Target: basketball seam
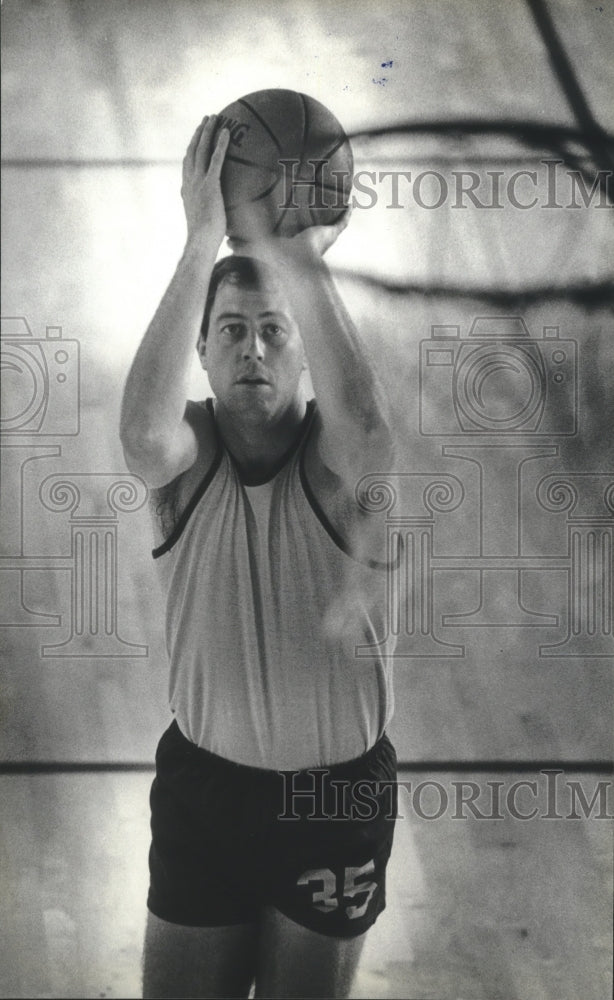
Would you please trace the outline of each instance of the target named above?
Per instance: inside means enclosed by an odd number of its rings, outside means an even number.
[[[345,214],[347,210],[346,207],[339,212],[337,216],[334,217],[332,221],[327,224],[332,225],[333,225],[339,221]]]
[[[303,124],[302,146],[300,154],[300,161],[299,174],[303,175],[305,164],[304,160],[307,147],[310,123],[308,109],[306,94],[300,93],[304,119]],[[314,218],[312,206],[308,205],[306,207],[308,211],[311,225],[318,225],[318,220]]]
[[[267,132],[275,144],[279,153],[282,153],[282,146],[268,124],[252,106],[244,99],[239,99],[238,103],[239,103],[249,110],[260,123]]]
[[[277,178],[272,185],[264,191],[248,200],[248,203],[256,202],[265,198],[274,191],[275,187],[277,187],[279,183],[279,178]]]
[[[224,160],[238,163],[242,165],[251,166],[271,173],[275,172],[271,166],[267,163],[257,161],[253,159],[246,159],[233,153],[227,154]]]
[[[279,182],[279,178],[276,176],[272,183],[262,192],[250,198],[246,198],[236,202],[229,201],[226,205],[227,210],[231,211],[243,204],[250,204],[267,197],[275,188]],[[269,168],[235,156],[227,156],[226,159],[244,166],[252,167],[269,172],[273,172]]]
[[[327,160],[331,158],[334,154],[346,141],[346,137],[344,134],[333,146],[330,150],[323,154],[323,156],[318,158],[322,161],[316,169],[315,174],[316,177],[322,171],[323,167]]]
[[[322,223],[316,218],[314,218],[314,209],[310,204],[307,207],[312,225],[316,226]]]
[[[304,118],[303,129],[302,146],[300,156],[300,167],[302,171],[304,165],[303,161],[307,145],[309,126],[309,118],[307,101],[306,96],[302,92],[298,95],[300,96],[303,109],[303,114]]]
[[[320,187],[324,190],[336,192],[338,189],[336,184],[331,184],[321,180]],[[315,179],[315,174],[314,177]]]

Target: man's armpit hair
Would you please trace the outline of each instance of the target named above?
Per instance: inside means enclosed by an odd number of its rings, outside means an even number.
[[[150,489],[149,494],[149,503],[153,514],[157,521],[163,538],[168,538],[175,528],[178,520],[178,481],[182,477],[178,476],[169,483],[161,487]]]

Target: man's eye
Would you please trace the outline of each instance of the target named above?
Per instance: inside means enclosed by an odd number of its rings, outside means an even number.
[[[238,323],[232,323],[222,326],[221,333],[226,336],[235,339],[241,337],[243,333],[243,328],[242,324]]]
[[[283,338],[285,332],[282,327],[274,323],[270,323],[265,326],[263,332],[269,339],[276,340]]]

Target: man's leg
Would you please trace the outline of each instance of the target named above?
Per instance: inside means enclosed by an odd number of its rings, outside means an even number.
[[[258,969],[256,979],[256,997],[269,998],[348,998],[366,935],[345,939],[322,935],[299,925],[272,907],[267,907],[263,914],[258,954]]]
[[[257,954],[257,924],[243,924],[219,927],[192,927],[170,923],[148,913],[144,951],[143,998],[231,998],[247,997],[255,975]]]

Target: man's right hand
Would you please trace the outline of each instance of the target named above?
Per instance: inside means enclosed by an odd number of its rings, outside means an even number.
[[[221,171],[230,136],[228,130],[224,128],[219,131],[216,141],[214,137],[218,127],[218,118],[214,115],[205,117],[194,133],[187,150],[183,163],[182,185],[181,192],[186,216],[188,233],[188,244],[217,241],[218,248],[224,237],[227,223],[220,182]]]

